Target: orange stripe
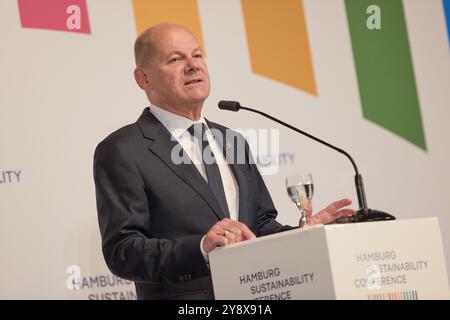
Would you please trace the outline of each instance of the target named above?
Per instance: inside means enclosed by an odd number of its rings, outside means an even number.
[[[188,29],[194,34],[202,47],[204,53],[206,54],[203,38],[198,7],[197,0],[133,0],[133,5],[136,23],[137,33],[139,34],[149,27],[155,24],[165,22],[169,22],[185,26]]]
[[[281,82],[317,96],[315,80],[303,6],[303,0],[285,0],[281,1],[275,0],[241,0],[252,67],[253,72]]]

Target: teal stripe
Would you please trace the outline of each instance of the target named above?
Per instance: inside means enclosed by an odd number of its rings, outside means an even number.
[[[365,118],[396,134],[426,151],[426,144],[416,86],[403,8],[401,0],[345,0],[357,76],[363,113]],[[370,5],[375,5],[380,8],[381,18],[381,29],[370,30],[365,23],[372,14],[366,12]]]

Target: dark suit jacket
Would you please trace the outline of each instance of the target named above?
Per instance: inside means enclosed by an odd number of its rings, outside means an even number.
[[[209,268],[205,262],[200,250],[200,240],[215,223],[224,218],[218,203],[208,185],[196,168],[194,164],[174,164],[171,160],[171,152],[178,143],[172,140],[169,132],[146,108],[136,123],[124,127],[111,134],[98,145],[94,158],[94,175],[99,223],[102,239],[102,248],[106,263],[112,273],[122,278],[135,281],[138,299],[203,298],[213,298],[213,294]],[[239,221],[246,224],[258,237],[292,228],[278,224],[275,220],[277,213],[267,189],[255,164],[248,163],[251,157],[247,143],[240,134],[235,137],[244,142],[246,164],[229,164],[239,186]],[[208,127],[225,132],[226,128],[208,121]],[[230,155],[235,153],[234,146],[226,145],[224,151]]]

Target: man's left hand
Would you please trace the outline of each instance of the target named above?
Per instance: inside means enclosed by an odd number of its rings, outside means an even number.
[[[317,213],[313,215],[312,212],[312,205],[310,201],[307,212],[309,224],[311,225],[318,224],[328,224],[333,222],[337,219],[341,217],[356,215],[356,210],[347,208],[343,209],[343,208],[351,204],[353,202],[349,199],[342,199],[337,201],[336,201],[331,204],[324,209]],[[302,221],[299,221],[300,227],[302,227]]]

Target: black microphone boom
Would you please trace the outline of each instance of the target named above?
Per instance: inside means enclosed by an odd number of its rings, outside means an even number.
[[[237,112],[241,107],[240,103],[236,101],[225,101],[223,100],[219,102],[218,105],[220,109],[225,110]]]
[[[362,175],[359,172],[355,162],[351,156],[345,151],[305,132],[267,114],[258,110],[241,106],[239,102],[235,101],[225,101],[223,100],[218,103],[219,108],[223,110],[233,111],[236,112],[242,109],[257,113],[278,123],[286,127],[320,143],[346,156],[351,162],[355,171],[355,183],[359,207],[357,215],[350,217],[340,218],[338,222],[359,222],[374,221],[395,220],[395,217],[387,213],[381,211],[369,209],[367,205]]]

